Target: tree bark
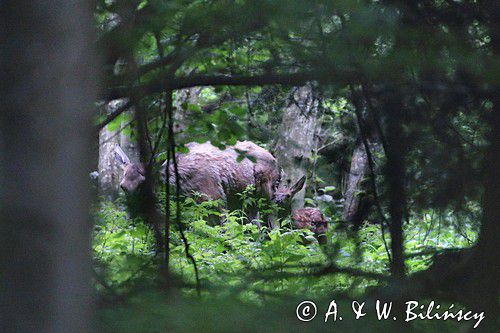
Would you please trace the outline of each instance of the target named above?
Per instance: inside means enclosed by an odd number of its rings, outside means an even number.
[[[395,279],[401,280],[405,278],[406,270],[404,254],[404,247],[403,220],[405,215],[406,205],[405,173],[406,157],[407,149],[405,139],[402,134],[403,132],[402,124],[404,106],[397,99],[396,93],[390,92],[388,97],[389,101],[385,105],[386,111],[388,115],[387,120],[387,134],[386,132],[387,144],[385,172],[389,202],[390,223],[389,228],[391,239],[391,251],[392,255],[391,268],[391,273]]]
[[[176,92],[176,96],[173,102],[174,110],[174,120],[173,129],[175,134],[180,134],[186,130],[189,125],[190,113],[189,109],[184,106],[189,105],[199,105],[199,99],[202,87],[190,87],[192,88],[181,89]],[[182,136],[181,134],[181,139],[189,139]]]
[[[187,114],[187,110],[184,109],[183,104],[185,103],[194,105],[198,104],[198,100],[202,89],[202,87],[190,87],[192,88],[181,89],[176,91],[176,97],[173,103],[176,110],[177,111],[174,118],[178,121],[182,122],[182,120],[186,118]]]
[[[500,235],[500,207],[499,203],[500,193],[500,178],[498,174],[500,167],[500,97],[496,96],[493,98],[494,108],[490,114],[486,116],[491,129],[487,136],[489,143],[484,164],[483,180],[484,190],[482,205],[483,213],[476,251],[473,256],[469,266],[471,271],[475,273],[469,293],[470,297],[470,303],[478,309],[486,312],[487,319],[485,324],[484,331],[492,329],[498,321],[498,313],[499,309],[498,296],[500,289],[500,264],[499,266],[500,249],[498,242]],[[500,35],[498,38],[498,53],[500,53]]]
[[[451,295],[450,299],[457,299],[476,311],[485,313],[485,319],[477,329],[481,332],[498,332],[498,320],[499,306],[498,297],[500,290],[500,267],[498,263],[500,255],[500,249],[498,242],[500,235],[500,207],[498,203],[500,196],[500,178],[498,174],[500,167],[500,98],[497,93],[489,97],[493,103],[493,109],[482,116],[488,129],[486,137],[488,144],[485,150],[485,157],[483,162],[482,183],[484,190],[481,203],[482,211],[481,226],[477,243],[474,247],[457,252],[442,256],[441,262],[435,260],[433,266],[415,280],[420,283],[425,291],[431,290],[431,297],[437,294]],[[493,1],[488,12],[493,14],[495,19],[491,21],[490,29],[492,33],[491,45],[493,52],[493,57],[498,57],[500,53],[500,7]],[[495,81],[493,85],[493,91],[500,91],[500,85]]]
[[[0,62],[2,81],[0,91],[1,108],[0,119],[0,214],[2,222],[0,226],[0,265],[1,269],[0,280],[0,327],[7,332],[85,332],[92,329],[92,302],[90,258],[90,221],[89,214],[90,192],[88,175],[91,165],[92,119],[95,82],[91,8],[83,1],[34,1],[4,1],[0,3],[0,21],[3,22],[0,39]]]
[[[344,207],[342,219],[347,223],[358,226],[364,217],[360,209],[361,198],[360,194],[365,190],[362,185],[363,180],[366,176],[369,169],[367,153],[362,141],[360,141],[355,148],[352,157],[350,169],[347,182],[347,187],[345,195]]]
[[[129,122],[127,121],[121,123],[119,137],[119,144],[124,152],[126,153],[132,163],[138,163],[140,159],[140,155],[139,151],[138,144],[134,137],[126,133],[125,129],[131,126]]]
[[[275,146],[275,153],[279,163],[285,172],[286,176],[281,182],[295,182],[307,173],[310,162],[311,153],[314,147],[318,115],[318,100],[314,97],[311,85],[306,85],[296,89],[292,97],[291,103],[284,111],[279,133],[279,137]],[[307,182],[303,189],[296,194],[292,201],[292,210],[304,207],[304,199]]]
[[[486,322],[482,331],[492,330],[498,323],[499,304],[498,299],[500,288],[500,264],[499,266],[500,249],[498,242],[500,235],[500,206],[498,202],[500,197],[500,179],[499,175],[500,165],[500,97],[498,93],[500,86],[495,80],[494,87],[496,93],[492,96],[493,108],[485,117],[486,121],[489,125],[489,131],[486,137],[489,143],[486,153],[483,168],[484,169],[482,182],[484,187],[484,191],[482,203],[483,214],[481,222],[481,227],[478,238],[477,249],[470,265],[477,276],[472,281],[476,283],[471,290],[471,303],[477,308],[486,312]],[[490,26],[492,34],[492,40],[491,44],[496,58],[500,55],[500,7],[499,3],[491,2],[493,17]],[[498,66],[494,70],[498,71]]]
[[[133,163],[139,162],[139,151],[136,142],[124,131],[126,127],[130,126],[129,121],[124,121],[117,130],[111,130],[108,125],[101,129],[99,133],[99,160],[98,164],[99,178],[99,182],[98,195],[109,200],[114,200],[118,197],[120,189],[120,181],[124,172],[115,158],[114,150],[117,143],[127,155]],[[110,102],[105,108],[107,114],[111,114],[128,102],[123,99]]]
[[[119,189],[120,169],[117,163],[115,162],[114,153],[115,146],[120,143],[120,133],[118,133],[109,129],[109,124],[99,131],[99,153],[98,170],[99,174],[98,185],[98,194],[103,197],[109,200],[113,200],[117,198]],[[119,100],[107,103],[109,104],[105,106],[106,114],[110,114],[121,104]]]

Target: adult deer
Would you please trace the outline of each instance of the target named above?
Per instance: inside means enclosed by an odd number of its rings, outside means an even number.
[[[256,196],[268,199],[277,203],[286,205],[296,192],[301,190],[305,182],[305,176],[292,186],[287,187],[280,184],[281,177],[276,159],[268,151],[252,142],[248,141],[237,142],[234,146],[229,146],[222,150],[214,146],[209,142],[200,144],[192,142],[186,145],[190,152],[177,154],[178,175],[182,194],[190,197],[195,193],[202,194],[197,199],[201,201],[221,199],[229,209],[241,208],[241,203],[237,194],[242,192],[250,185],[254,186]],[[115,156],[122,166],[124,173],[120,185],[125,192],[130,194],[136,191],[145,180],[144,166],[132,163],[118,145]],[[173,165],[169,167],[169,184],[175,184],[175,171]],[[163,163],[164,170],[167,163]]]

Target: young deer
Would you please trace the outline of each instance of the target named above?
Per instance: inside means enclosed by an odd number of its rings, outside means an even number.
[[[324,244],[327,240],[326,235],[328,228],[328,222],[322,213],[318,208],[301,208],[293,211],[292,215],[292,219],[294,226],[298,229],[308,229],[314,232],[315,236],[320,244]]]

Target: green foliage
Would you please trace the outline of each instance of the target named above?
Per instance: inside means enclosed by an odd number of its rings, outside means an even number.
[[[239,307],[253,306],[248,311],[257,312],[270,302],[282,302],[287,299],[324,299],[326,292],[331,295],[348,293],[352,297],[362,295],[367,287],[380,285],[378,281],[344,274],[314,276],[316,270],[332,262],[341,267],[353,267],[387,276],[389,264],[379,225],[365,224],[355,237],[338,222],[333,222],[328,232],[328,244],[320,247],[309,230],[293,230],[286,222],[284,227],[264,233],[248,221],[247,214],[243,210],[227,211],[220,209],[220,201],[206,201],[198,204],[193,197],[182,202],[182,216],[191,253],[197,262],[202,288],[202,302],[194,306],[189,299],[195,297],[193,265],[186,259],[184,245],[175,226],[171,234],[170,255],[170,269],[173,275],[185,284],[183,292],[193,311],[207,302],[227,303]],[[129,301],[141,307],[163,307],[172,300],[170,296],[162,294],[156,287],[162,283],[158,270],[160,260],[153,251],[153,233],[140,219],[130,220],[121,206],[104,201],[97,211],[93,247],[97,278],[96,287],[101,298],[111,297],[116,294],[127,295],[142,290],[150,290],[138,298],[133,298]],[[406,250],[410,255],[406,262],[410,274],[429,267],[432,252],[442,249],[466,246],[474,239],[476,233],[470,227],[463,231],[465,236],[457,238],[455,229],[456,217],[452,214],[440,214],[430,212],[418,218],[413,219],[405,226]],[[109,322],[112,316],[113,326],[120,325],[116,320],[128,308],[112,307],[102,313],[104,322]],[[208,217],[214,215],[223,220],[224,224],[208,225]],[[176,326],[160,320],[158,324]],[[132,325],[138,325],[129,319],[122,318]],[[172,211],[176,203],[171,202]],[[164,311],[169,314],[168,305]],[[249,192],[241,194],[247,196]]]
[[[375,282],[368,280],[339,275],[313,277],[309,275],[312,270],[332,262],[342,267],[356,267],[365,271],[387,274],[389,262],[379,225],[365,224],[355,237],[336,222],[331,224],[327,235],[329,242],[324,248],[315,241],[310,231],[290,229],[290,223],[283,223],[283,227],[266,232],[259,231],[256,225],[248,223],[247,215],[243,210],[225,211],[220,209],[220,202],[205,201],[199,204],[192,198],[187,198],[182,204],[182,219],[186,228],[186,235],[192,254],[198,263],[201,281],[216,294],[232,295],[236,291],[244,301],[259,301],[259,293],[320,296],[327,285],[334,286],[336,290],[343,291],[347,288],[356,295]],[[98,211],[94,239],[94,258],[101,273],[110,286],[126,288],[131,279],[143,277],[148,271],[141,271],[143,264],[150,269],[157,264],[153,249],[153,234],[139,219],[131,221],[119,206],[105,202]],[[406,261],[410,274],[428,267],[432,253],[444,249],[470,246],[477,234],[471,226],[461,230],[462,236],[457,237],[457,218],[452,214],[439,214],[432,212],[415,219],[405,226],[405,248],[410,258]],[[174,227],[171,239],[171,270],[183,280],[195,283],[191,263],[185,258],[184,245]],[[208,225],[209,216],[217,216],[224,224]],[[157,273],[146,278],[152,280],[157,279]],[[171,202],[173,212],[176,203]],[[249,200],[247,204],[255,204]]]
[[[114,293],[120,293],[128,291],[131,287],[131,283],[135,283],[139,279],[149,278],[148,279],[154,278],[145,274],[150,269],[154,269],[154,263],[153,261],[155,254],[153,247],[153,235],[150,229],[146,226],[138,219],[132,221],[128,217],[127,213],[120,208],[110,203],[103,203],[97,212],[96,219],[96,225],[94,229],[93,248],[94,265],[96,270],[96,274],[106,281],[104,284],[96,284],[97,289],[104,294],[107,294],[110,290],[103,289],[104,286],[111,288]]]
[[[319,97],[318,139],[309,161],[306,205],[320,208],[331,221],[327,246],[320,247],[309,232],[293,230],[289,219],[281,220],[281,228],[270,231],[248,223],[250,209],[258,209],[262,215],[276,213],[278,208],[250,195],[251,188],[241,194],[242,210],[225,211],[221,202],[199,202],[197,195],[181,203],[181,227],[185,228],[192,255],[198,263],[204,298],[236,297],[242,304],[263,305],[265,300],[287,297],[314,297],[329,293],[360,295],[370,286],[380,286],[380,281],[340,274],[313,276],[317,268],[333,264],[388,276],[390,235],[378,224],[366,223],[355,233],[341,223],[342,202],[351,153],[363,134],[374,144],[389,145],[373,149],[374,179],[380,207],[372,210],[369,220],[381,223],[383,213],[390,222],[391,189],[388,185],[392,166],[402,164],[401,177],[396,180],[404,190],[405,221],[403,225],[407,273],[411,274],[428,268],[432,254],[448,248],[469,247],[475,243],[482,213],[479,203],[484,193],[483,167],[488,143],[486,137],[494,118],[494,92],[498,90],[498,46],[495,2],[459,1],[293,1],[275,0],[115,1],[99,0],[96,5],[95,16],[100,43],[111,49],[105,58],[118,54],[104,69],[106,88],[117,89],[119,95],[125,97],[131,92],[122,88],[141,84],[136,94],[147,114],[147,127],[153,142],[158,139],[157,163],[163,158],[167,140],[161,138],[164,85],[195,76],[206,78],[270,77],[304,72],[313,75],[313,86]],[[203,87],[195,103],[182,99],[180,90],[173,93],[186,128],[176,136],[178,152],[188,152],[183,143],[209,141],[221,148],[247,138],[271,149],[278,135],[284,108],[289,105],[292,88],[252,82],[257,87],[238,84]],[[104,281],[97,290],[107,295],[110,289],[121,293],[134,291],[140,280],[159,285],[158,265],[161,259],[154,256],[152,233],[140,220],[130,221],[120,208],[106,203],[98,211],[94,242],[94,256],[98,274]],[[172,224],[170,269],[181,281],[190,282],[182,291],[186,294],[193,295],[194,274],[176,225]],[[130,116],[122,115],[109,124],[109,130],[117,129],[131,121]],[[141,74],[131,79],[130,64],[123,63],[132,54]],[[154,296],[140,300],[151,308],[163,302]],[[362,189],[362,202],[374,197],[373,189]],[[329,194],[334,201],[321,202],[313,198],[318,194]],[[400,145],[401,150],[389,161],[385,153]],[[170,221],[175,221],[175,202],[168,202],[171,212]],[[209,327],[229,329],[211,322]],[[134,135],[128,126],[125,134]],[[166,199],[160,199],[163,211]],[[358,126],[363,120],[367,129]],[[248,157],[240,154],[238,161]]]

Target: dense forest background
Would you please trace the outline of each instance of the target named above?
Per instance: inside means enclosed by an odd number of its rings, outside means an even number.
[[[500,2],[469,0],[362,1],[294,0],[101,0],[89,2],[4,1],[0,5],[1,34],[0,191],[1,296],[0,325],[6,331],[215,331],[341,330],[346,331],[471,331],[475,322],[376,320],[374,312],[362,320],[351,319],[350,300],[392,301],[399,318],[406,300],[433,301],[485,312],[485,318],[477,330],[494,331],[498,328],[500,195]],[[188,153],[187,143],[208,141],[222,150],[247,139],[272,152],[282,169],[281,184],[293,184],[306,175],[305,185],[285,208],[253,196],[251,187],[241,194],[243,206],[229,210],[223,201],[199,201],[196,196],[182,196],[181,182],[166,183],[162,163],[176,168],[178,155]],[[133,200],[119,187],[124,175],[116,151],[117,144],[132,162],[144,165],[141,195]],[[318,208],[329,222],[323,243],[311,231],[297,228],[290,213],[304,207]],[[316,320],[306,323],[297,320],[295,308],[302,300],[314,300],[320,308]],[[279,217],[277,228],[259,227],[251,220],[248,207]],[[323,323],[331,299],[346,311],[344,321]]]

